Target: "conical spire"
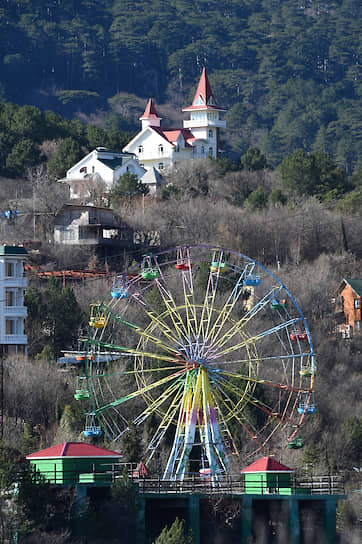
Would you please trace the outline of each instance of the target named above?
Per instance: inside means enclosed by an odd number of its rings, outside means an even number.
[[[183,109],[183,111],[198,109],[216,109],[224,112],[224,108],[218,106],[215,99],[207,76],[206,70],[204,67],[203,69],[196,92],[191,106]]]
[[[204,67],[199,81],[199,82],[193,101],[192,105],[214,105],[216,104],[206,72]]]
[[[159,116],[157,112],[153,101],[151,97],[148,101],[146,108],[142,116],[139,118],[142,122],[142,129],[146,128],[148,126],[160,127],[161,121],[162,118]]]
[[[139,118],[140,120],[152,118],[156,118],[161,119],[158,114],[157,112],[152,98],[149,99],[144,112],[142,116]]]

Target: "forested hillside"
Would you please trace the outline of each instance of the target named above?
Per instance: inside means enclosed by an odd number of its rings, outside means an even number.
[[[101,3],[91,0],[20,0],[9,0],[0,6],[0,96],[3,101],[34,105],[70,116],[80,111],[90,113],[99,109],[110,111],[118,99],[109,100],[119,93],[133,93],[144,98],[152,95],[159,102],[169,103],[179,108],[188,102],[203,65],[207,68],[213,89],[220,103],[228,108],[227,119],[226,149],[239,155],[252,145],[259,145],[273,167],[298,148],[327,153],[350,173],[361,160],[361,13],[359,0],[314,1],[228,0],[221,3],[214,0],[106,0]],[[118,114],[111,118],[116,128],[129,127],[129,121]]]

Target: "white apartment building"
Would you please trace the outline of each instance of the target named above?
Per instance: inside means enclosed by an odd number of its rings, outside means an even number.
[[[24,331],[24,324],[27,313],[27,309],[24,305],[24,294],[27,284],[26,278],[24,276],[24,263],[26,259],[27,252],[25,248],[16,246],[0,245],[0,356],[5,355],[19,353],[27,354],[27,337]]]

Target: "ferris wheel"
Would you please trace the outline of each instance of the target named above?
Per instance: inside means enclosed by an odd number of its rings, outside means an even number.
[[[306,321],[295,299],[278,278],[256,261],[239,253],[209,246],[184,246],[146,256],[126,273],[115,278],[113,286],[103,302],[92,307],[86,359],[86,371],[77,390],[78,399],[89,399],[91,408],[87,415],[86,436],[98,436],[104,433],[109,441],[117,442],[129,426],[152,422],[152,429],[144,449],[144,463],[149,465],[160,447],[168,449],[168,458],[163,469],[164,479],[183,479],[189,473],[191,456],[197,447],[202,465],[216,478],[229,473],[232,455],[241,455],[243,460],[259,452],[270,452],[283,441],[285,446],[293,444],[304,417],[315,412],[313,384],[316,369],[312,341]]]

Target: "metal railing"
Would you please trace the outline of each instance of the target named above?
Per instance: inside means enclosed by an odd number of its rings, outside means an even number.
[[[341,475],[323,475],[298,478],[293,474],[290,481],[286,481],[285,477],[275,474],[273,480],[263,481],[258,478],[252,479],[242,474],[212,477],[193,474],[181,480],[164,480],[161,476],[139,477],[135,476],[136,465],[130,464],[110,464],[104,464],[104,470],[94,466],[81,470],[75,466],[73,470],[63,470],[55,466],[53,470],[41,471],[42,475],[51,483],[60,485],[69,484],[86,484],[111,485],[116,481],[123,477],[126,469],[128,476],[139,488],[141,494],[149,493],[156,494],[190,494],[195,493],[216,495],[235,494],[279,495],[337,495],[344,494],[344,483]]]

